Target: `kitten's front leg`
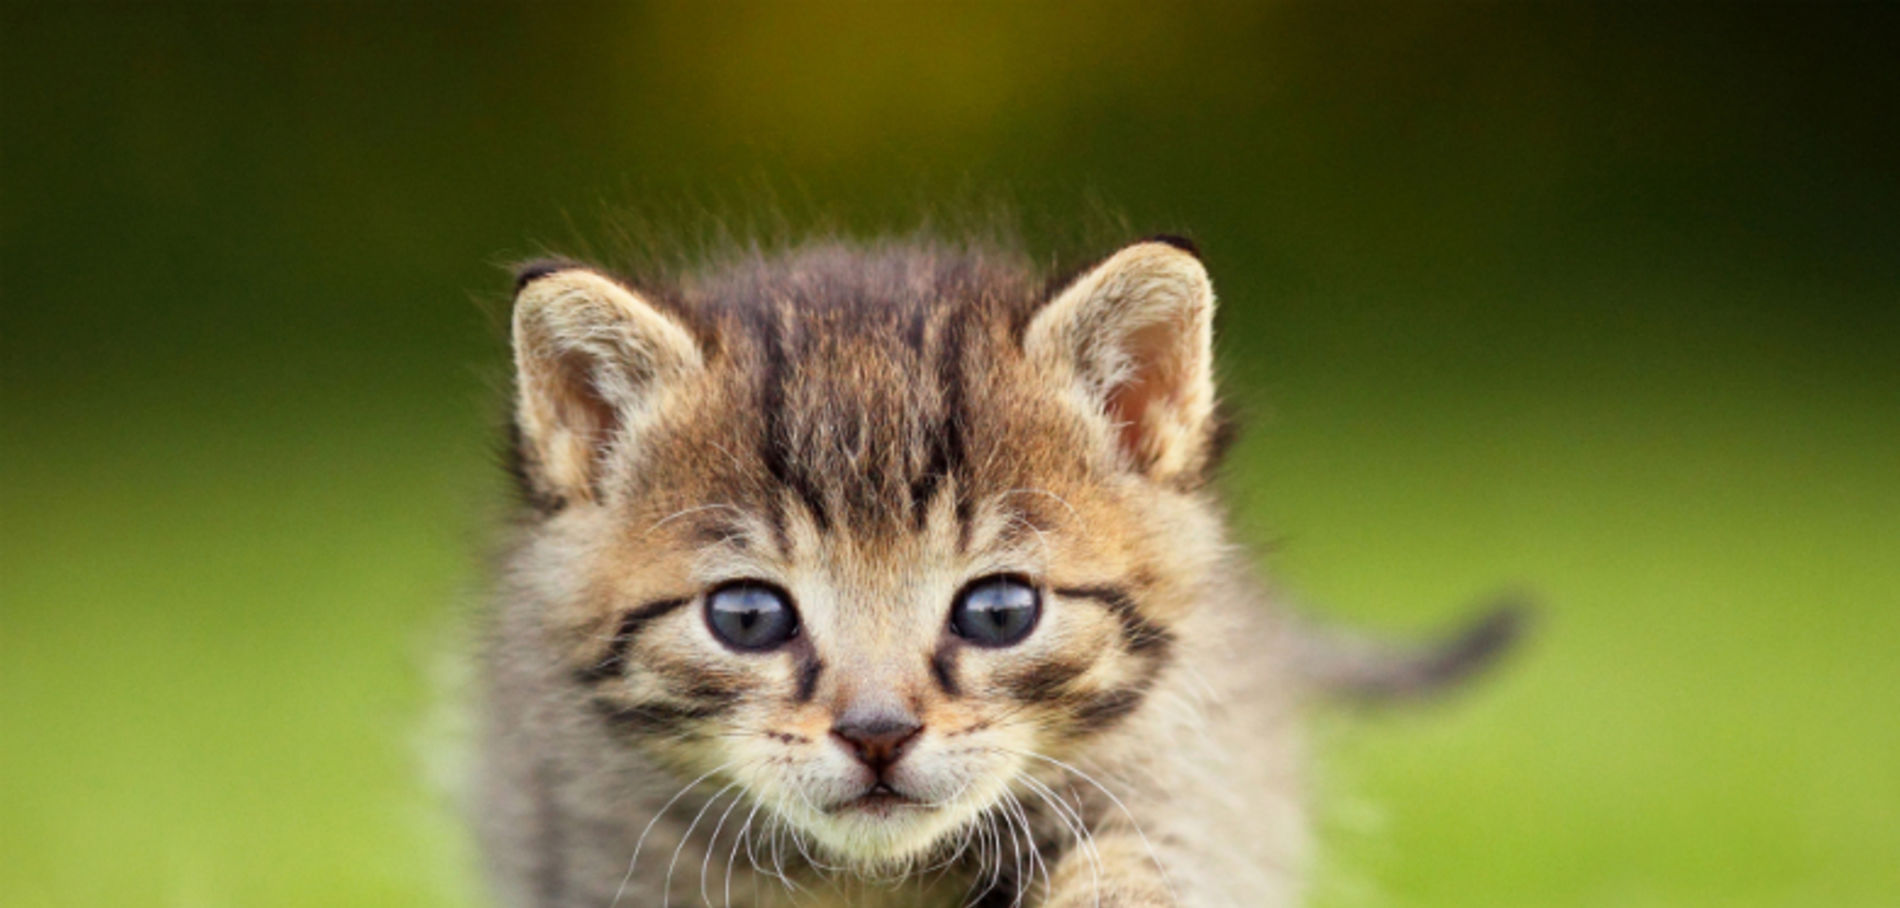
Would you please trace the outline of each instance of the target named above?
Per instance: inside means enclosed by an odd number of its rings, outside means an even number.
[[[1058,859],[1052,871],[1048,897],[1039,908],[1182,908],[1160,864],[1140,836],[1132,831],[1108,830],[1095,833],[1093,850],[1084,843],[1074,846]]]

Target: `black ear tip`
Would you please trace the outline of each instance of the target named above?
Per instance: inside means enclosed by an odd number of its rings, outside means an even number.
[[[1191,240],[1181,236],[1170,234],[1157,234],[1146,239],[1145,241],[1165,244],[1187,253],[1197,258],[1201,258],[1201,252],[1198,246]]]
[[[561,271],[574,269],[580,266],[570,261],[559,259],[539,259],[520,264],[515,268],[514,291],[518,294],[531,283],[539,279]]]

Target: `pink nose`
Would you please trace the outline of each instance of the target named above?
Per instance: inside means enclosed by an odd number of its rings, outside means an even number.
[[[880,775],[900,758],[904,750],[922,729],[922,725],[909,715],[898,713],[881,713],[854,716],[847,712],[830,731],[838,739],[868,767]]]

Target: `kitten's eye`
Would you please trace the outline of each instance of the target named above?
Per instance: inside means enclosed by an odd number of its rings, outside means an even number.
[[[715,636],[732,648],[744,651],[762,651],[776,648],[796,636],[800,622],[787,593],[773,586],[757,582],[742,581],[717,588],[708,595],[706,602],[706,619]]]
[[[955,633],[974,644],[993,647],[1010,646],[1023,640],[1038,623],[1041,601],[1037,589],[1019,578],[1011,576],[996,576],[979,580],[965,587],[954,600],[950,624]]]

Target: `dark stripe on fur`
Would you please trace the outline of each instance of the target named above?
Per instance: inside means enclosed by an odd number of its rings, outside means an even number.
[[[726,704],[737,700],[746,686],[742,679],[728,675],[707,672],[694,665],[681,662],[656,661],[642,666],[643,670],[652,674],[661,686],[670,694],[686,700],[712,704]]]
[[[1145,699],[1150,687],[1147,682],[1097,693],[1080,702],[1070,713],[1076,725],[1075,731],[1080,734],[1087,734],[1103,730],[1132,714]]]
[[[937,350],[937,376],[942,413],[932,451],[932,463],[939,464],[943,477],[959,477],[956,486],[956,514],[959,521],[959,539],[967,535],[967,523],[971,510],[969,484],[963,476],[967,457],[965,433],[968,425],[965,378],[962,358],[965,354],[967,309],[951,312],[945,323]],[[924,526],[920,517],[918,527]]]
[[[778,495],[768,496],[766,504],[767,522],[772,534],[776,552],[781,557],[789,557],[792,553],[792,543],[786,523],[785,506]]]
[[[800,704],[809,703],[815,694],[817,682],[825,666],[824,662],[808,651],[799,656],[797,687],[793,701]]]
[[[632,640],[647,623],[687,605],[691,600],[681,598],[654,601],[629,611],[623,615],[607,650],[593,665],[575,672],[574,677],[577,682],[588,685],[598,684],[606,680],[624,675],[626,668],[626,655]]]
[[[929,311],[919,307],[907,315],[902,333],[905,346],[914,353],[921,355],[924,351],[924,345],[929,323]]]
[[[958,525],[957,549],[959,554],[966,554],[971,544],[974,528],[974,522],[973,518],[974,508],[973,502],[963,495],[959,495],[957,500],[955,517]]]
[[[1138,677],[1123,686],[1081,695],[1064,696],[1062,704],[1071,719],[1073,733],[1079,736],[1099,732],[1125,719],[1143,703],[1158,676],[1170,661],[1174,636],[1170,631],[1155,624],[1142,615],[1131,593],[1120,586],[1102,585],[1053,589],[1058,596],[1087,599],[1098,602],[1118,620],[1124,646],[1130,654],[1142,659]]]
[[[603,699],[596,699],[592,704],[597,713],[619,731],[638,736],[659,735],[678,736],[688,734],[695,723],[717,716],[731,707],[729,703],[690,705],[654,702],[635,706],[614,703]]]
[[[1173,634],[1166,629],[1152,623],[1141,614],[1132,596],[1123,588],[1112,586],[1086,586],[1054,589],[1055,594],[1063,597],[1089,599],[1100,603],[1121,623],[1123,640],[1130,652],[1140,654],[1163,652],[1173,643]]]
[[[950,697],[961,697],[962,689],[956,677],[956,662],[960,644],[953,640],[947,639],[933,653],[930,665],[933,677],[942,691]]]
[[[917,532],[922,532],[927,524],[929,509],[948,472],[948,462],[942,445],[932,441],[928,459],[921,474],[910,482],[910,492],[913,526]]]
[[[1023,701],[1034,702],[1045,701],[1057,696],[1072,682],[1088,671],[1090,664],[1061,659],[1053,659],[1034,665],[1025,671],[1002,680],[1003,687],[1013,696]]]
[[[765,422],[760,454],[768,472],[779,485],[795,492],[806,507],[820,531],[829,529],[830,519],[820,487],[794,460],[789,426],[785,420],[786,386],[789,372],[784,338],[777,326],[762,318],[760,344],[764,347],[764,373],[761,379],[761,406]]]
[[[1131,714],[1142,704],[1170,659],[1169,648],[1149,649],[1137,677],[1132,681],[1119,687],[1064,698],[1064,704],[1073,723],[1072,731],[1079,736],[1101,731],[1117,723]]]

